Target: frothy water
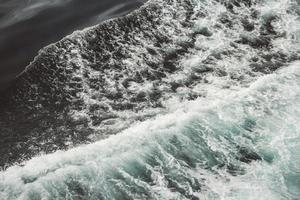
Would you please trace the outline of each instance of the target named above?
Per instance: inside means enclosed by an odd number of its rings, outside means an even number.
[[[31,118],[33,122],[25,127],[31,139],[22,143],[29,158],[18,166],[12,166],[0,172],[0,199],[165,199],[284,200],[298,200],[300,195],[300,85],[299,39],[300,35],[299,2],[291,0],[225,1],[171,0],[167,1],[153,0],[128,17],[109,22],[82,32],[75,33],[64,40],[43,50],[30,67],[20,77],[15,87],[7,94],[11,102],[1,109],[10,115],[0,115],[0,129],[9,133],[24,132],[24,128],[9,125],[23,121],[23,115],[13,115],[16,107]],[[91,138],[90,143],[50,154],[35,156],[43,146],[51,148],[55,145],[69,145],[74,140],[87,138]],[[33,120],[39,120],[41,125],[37,127]],[[18,160],[12,150],[12,161]],[[52,96],[44,91],[51,91]]]
[[[300,127],[298,122],[300,118],[300,63],[295,63],[277,73],[260,78],[247,89],[227,95],[224,99],[208,101],[204,99],[197,100],[180,105],[181,108],[176,111],[136,125],[121,133],[108,139],[67,151],[34,158],[21,167],[12,167],[0,174],[0,196],[4,199],[142,199],[150,198],[155,199],[224,199],[297,199],[300,194],[300,160],[299,153]]]

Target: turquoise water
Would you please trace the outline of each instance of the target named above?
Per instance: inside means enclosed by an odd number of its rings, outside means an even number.
[[[105,140],[63,152],[57,152],[53,154],[34,158],[21,167],[13,167],[0,173],[0,195],[2,199],[199,199],[298,199],[300,195],[300,124],[300,63],[295,63],[273,74],[261,77],[247,88],[237,92],[232,92],[222,99],[214,100],[200,99],[190,102],[183,103],[176,111],[139,124]]]

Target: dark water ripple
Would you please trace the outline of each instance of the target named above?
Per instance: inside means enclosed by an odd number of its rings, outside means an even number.
[[[138,7],[142,4],[143,0],[55,0],[44,0],[40,1],[32,0],[22,0],[14,1],[0,0],[0,90],[3,90],[11,80],[27,66],[41,48],[60,39],[64,36],[76,30],[96,24],[110,17],[122,15]]]

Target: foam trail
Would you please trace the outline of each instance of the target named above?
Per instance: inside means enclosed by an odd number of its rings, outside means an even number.
[[[264,76],[242,91],[232,93],[223,99],[215,100],[200,99],[190,102],[182,103],[181,108],[175,112],[157,117],[130,128],[119,134],[93,144],[83,146],[64,152],[57,152],[53,154],[34,158],[21,167],[12,167],[0,173],[0,196],[4,199],[107,199],[142,199],[146,198],[157,199],[197,199],[202,197],[206,199],[296,199],[300,193],[298,182],[299,178],[299,153],[300,127],[297,123],[300,119],[300,63],[295,63],[274,74]]]

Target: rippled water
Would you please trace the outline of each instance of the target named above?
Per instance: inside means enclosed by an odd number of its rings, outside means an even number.
[[[132,10],[138,7],[145,1],[141,0],[80,0],[0,0],[0,90],[5,88],[33,59],[41,48],[49,44],[57,41],[76,30],[99,23],[109,18],[123,15]]]
[[[148,2],[142,9],[125,18],[79,32],[44,50],[5,96],[9,101],[0,110],[8,115],[0,115],[0,131],[22,137],[23,143],[15,142],[17,149],[9,146],[0,150],[8,154],[1,162],[5,164],[19,163],[0,171],[0,199],[160,199],[297,200],[300,195],[300,88],[300,34],[299,1],[292,0],[225,1],[185,0],[154,0]],[[46,152],[46,148],[55,148],[56,152]],[[30,122],[23,124],[26,117],[31,118]],[[10,141],[10,134],[2,134]],[[15,114],[16,108],[23,113]],[[41,152],[49,154],[36,155]]]

